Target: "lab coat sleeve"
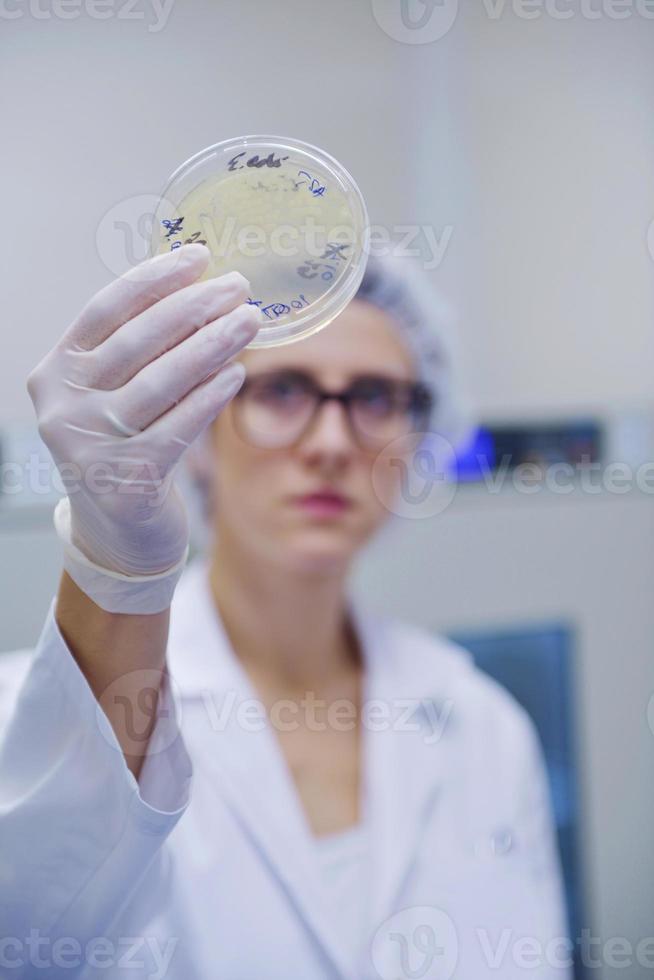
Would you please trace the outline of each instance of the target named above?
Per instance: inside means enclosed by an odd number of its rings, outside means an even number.
[[[174,700],[167,680],[162,689],[158,718],[139,782],[130,773],[113,732],[56,625],[53,603],[27,673],[11,700],[0,743],[0,936],[12,940],[4,955],[16,958],[29,937],[72,937],[83,945],[91,937],[105,935],[148,869],[165,855],[165,841],[188,805],[192,767],[178,726]],[[29,968],[12,970],[12,977],[29,976]]]

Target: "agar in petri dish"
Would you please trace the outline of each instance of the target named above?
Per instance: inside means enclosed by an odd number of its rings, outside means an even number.
[[[330,323],[354,297],[364,273],[368,252],[369,227],[365,202],[353,178],[335,159],[316,147],[295,140],[266,136],[247,136],[218,143],[196,154],[175,171],[164,188],[155,216],[150,253],[154,255],[176,249],[189,242],[201,242],[209,247],[212,257],[202,279],[214,278],[236,269],[249,280],[253,292],[247,301],[261,308],[265,321],[249,348],[278,346],[310,336]]]

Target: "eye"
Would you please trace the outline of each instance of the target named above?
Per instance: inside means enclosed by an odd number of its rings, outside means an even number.
[[[394,410],[396,401],[395,394],[392,384],[381,379],[372,379],[358,382],[353,390],[353,397],[358,408],[367,414],[381,417],[389,414]]]
[[[309,387],[305,379],[289,375],[279,375],[270,378],[258,379],[253,387],[252,396],[257,403],[263,407],[279,411],[290,411],[304,405],[310,397]]]

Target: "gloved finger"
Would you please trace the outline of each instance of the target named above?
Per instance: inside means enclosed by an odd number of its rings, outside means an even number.
[[[150,452],[155,451],[163,458],[168,469],[172,468],[178,461],[181,456],[219,414],[230,400],[239,390],[245,378],[246,371],[244,365],[237,361],[233,361],[226,365],[214,376],[192,390],[186,397],[150,426],[146,432],[135,438],[146,439]]]
[[[184,341],[146,366],[122,388],[112,394],[112,400],[116,406],[110,419],[116,429],[126,436],[145,429],[182,399],[194,388],[216,373],[225,362],[253,339],[262,324],[262,315],[255,306],[244,304],[200,330]]]
[[[112,334],[115,330],[165,297],[196,280],[206,269],[210,256],[209,250],[203,245],[192,243],[145,261],[110,283],[93,296],[62,338],[61,345],[78,350],[91,350]]]
[[[91,387],[109,390],[122,387],[143,368],[193,334],[200,328],[235,309],[247,299],[250,287],[246,279],[237,271],[214,279],[189,285],[166,297],[118,329],[106,340],[92,351],[79,355],[86,384]]]

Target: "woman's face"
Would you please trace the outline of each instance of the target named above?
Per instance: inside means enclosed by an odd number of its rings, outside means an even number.
[[[215,522],[219,537],[226,534],[251,556],[302,571],[344,571],[352,557],[389,515],[382,501],[392,499],[397,487],[388,484],[397,479],[398,467],[378,467],[373,488],[372,469],[381,449],[362,450],[349,430],[344,405],[331,401],[324,403],[307,431],[292,448],[260,448],[245,439],[234,421],[235,403],[230,403],[211,428],[214,451]],[[245,350],[240,357],[252,379],[265,372],[292,369],[312,376],[321,388],[341,392],[355,377],[376,375],[401,381],[415,380],[411,358],[388,315],[366,302],[354,300],[327,328],[305,340],[277,348]],[[299,499],[327,487],[346,498],[346,507],[327,513]]]

